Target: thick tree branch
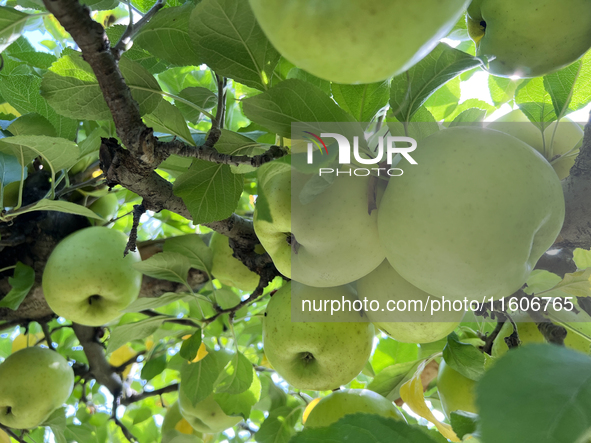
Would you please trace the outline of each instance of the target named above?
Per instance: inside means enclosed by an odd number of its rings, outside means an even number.
[[[563,189],[565,197],[566,209],[566,215],[564,224],[558,241],[560,246],[567,247],[571,249],[578,248],[591,249],[591,117],[590,120],[586,125],[584,131],[583,144],[568,177],[563,182]]]
[[[154,137],[142,121],[137,103],[133,99],[130,92],[118,67],[117,61],[111,50],[109,41],[102,26],[90,18],[90,9],[82,5],[76,0],[44,0],[44,4],[48,11],[52,13],[60,23],[70,34],[81,50],[84,60],[88,62],[95,74],[105,100],[113,117],[118,136],[130,151],[142,155],[144,151],[151,152],[150,145],[154,146]]]
[[[73,329],[82,347],[89,363],[89,375],[99,383],[107,388],[116,399],[121,395],[123,386],[120,376],[116,373],[114,369],[108,362],[105,357],[105,350],[103,345],[99,342],[98,338],[101,328],[89,327],[73,323]]]

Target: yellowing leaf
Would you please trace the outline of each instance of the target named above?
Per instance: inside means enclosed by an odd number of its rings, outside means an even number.
[[[44,337],[42,333],[38,333],[36,334],[21,334],[16,337],[13,342],[12,345],[11,353],[14,353],[18,351],[27,347],[31,347],[36,345],[37,341]],[[44,341],[41,343],[46,344],[46,342]]]
[[[109,363],[113,366],[117,367],[123,364],[137,354],[129,345],[124,345],[119,348],[113,352],[109,358]],[[122,376],[125,380],[127,378],[132,368],[132,363],[123,370]]]
[[[2,430],[0,430],[0,443],[10,443],[10,439],[8,435]]]
[[[197,355],[195,359],[193,359],[191,363],[195,363],[198,362],[204,358],[208,355],[208,352],[204,343],[202,342],[197,353]]]
[[[302,423],[306,424],[305,423],[309,415],[313,409],[318,403],[321,399],[322,398],[315,398],[309,403],[304,411],[302,418]]]
[[[571,295],[579,297],[587,297],[591,296],[591,267],[581,271],[566,274],[563,280],[552,289],[558,289]]]
[[[274,369],[273,368],[266,356],[267,355],[263,355],[263,357],[260,363],[260,366],[262,366],[266,367],[270,369]]]
[[[146,339],[145,344],[146,348],[148,351],[152,349],[154,345],[154,341],[153,338],[150,337]]]
[[[446,438],[454,442],[460,442],[460,440],[452,429],[450,425],[439,422],[435,417],[425,402],[424,393],[424,389],[421,380],[421,375],[424,369],[431,360],[425,360],[420,364],[412,378],[401,386],[400,391],[400,395],[403,401],[410,407],[412,411],[434,424],[441,434]]]
[[[183,434],[185,434],[189,435],[193,434],[193,429],[186,419],[183,418],[176,424],[175,429]]]

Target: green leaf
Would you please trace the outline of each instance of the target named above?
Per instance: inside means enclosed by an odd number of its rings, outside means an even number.
[[[144,365],[141,371],[141,379],[148,381],[152,379],[163,372],[167,366],[167,362],[166,355],[165,353],[158,356],[147,361]]]
[[[180,97],[194,104],[195,108],[179,100],[175,100],[175,104],[183,115],[185,119],[194,122],[198,120],[201,114],[200,108],[204,110],[211,110],[217,103],[217,96],[215,93],[204,87],[189,87],[182,90],[179,94]]]
[[[293,408],[286,406],[284,406],[279,408],[272,410],[260,427],[258,432],[255,435],[256,442],[261,443],[288,443],[295,432],[294,428],[299,418],[302,411],[301,408]]]
[[[194,234],[188,234],[188,235],[166,238],[163,249],[166,252],[174,252],[182,254],[188,258],[191,267],[208,273],[212,265],[212,251],[204,242],[200,235]]]
[[[150,418],[154,415],[151,409],[146,407],[141,408],[133,410],[134,411],[129,411],[129,415],[133,420],[133,424],[136,424],[141,423]]]
[[[6,307],[12,310],[17,310],[22,302],[28,294],[35,282],[35,271],[29,266],[24,264],[19,261],[16,265],[13,276],[8,279],[11,289],[0,301],[0,307]]]
[[[389,97],[389,81],[384,81],[379,83],[375,83],[358,85],[345,85],[332,83],[331,87],[334,98],[340,107],[356,118],[360,122],[368,122],[372,120],[378,111],[387,105]]]
[[[18,111],[22,114],[26,114],[32,112],[36,112],[49,120],[57,132],[58,136],[72,141],[75,137],[79,121],[58,115],[56,112],[39,93],[42,81],[39,77],[31,75],[11,74],[8,76],[0,76],[0,95]]]
[[[250,361],[240,352],[236,352],[226,366],[217,380],[214,392],[218,393],[239,394],[245,391],[251,386],[253,379],[253,367]]]
[[[17,158],[12,155],[6,154],[0,151],[0,184],[4,185],[21,180],[21,167]]]
[[[120,312],[130,313],[135,312],[140,312],[144,310],[155,309],[183,299],[191,300],[195,297],[186,293],[178,293],[165,293],[156,298],[146,297],[142,297],[137,299],[124,309]]]
[[[337,106],[332,99],[318,88],[301,80],[292,79],[281,82],[266,92],[243,100],[243,110],[246,117],[266,128],[272,132],[284,137],[291,138],[291,124],[305,122],[355,122],[354,118]]]
[[[248,419],[252,408],[261,398],[261,383],[254,369],[251,365],[251,370],[253,374],[251,384],[247,390],[239,394],[221,393],[214,393],[214,399],[218,404],[225,414],[233,416],[238,415],[242,416],[244,419]]]
[[[106,353],[108,354],[114,351],[123,345],[134,340],[141,340],[153,334],[162,324],[167,318],[166,316],[158,316],[156,317],[148,318],[134,323],[126,324],[115,327],[112,331],[107,346]]]
[[[406,122],[411,121],[412,116],[438,88],[461,73],[480,65],[480,60],[458,50],[454,49],[441,42],[430,54],[408,71],[393,78],[391,83],[390,94],[390,105],[394,115],[399,121]]]
[[[77,161],[79,154],[79,148],[74,142],[61,138],[55,137],[32,135],[21,135],[17,136],[4,138],[0,140],[0,151],[14,156],[20,161],[21,166],[25,166],[38,156],[44,157],[49,164],[54,174],[61,169],[66,169],[71,166]]]
[[[475,124],[479,126],[486,116],[487,112],[488,111],[477,108],[471,108],[461,112],[450,124],[449,127],[460,126],[471,126]]]
[[[445,361],[450,367],[469,379],[477,381],[483,375],[485,367],[485,358],[484,354],[472,345],[460,342],[457,333],[453,332],[447,336],[447,343],[443,351],[443,357]]]
[[[180,138],[188,144],[195,146],[195,144],[191,136],[191,134],[183,116],[177,107],[165,100],[161,100],[155,110],[151,113],[144,116],[144,120],[147,125],[153,127],[157,131],[176,136]]]
[[[191,361],[197,357],[198,351],[201,345],[202,341],[202,332],[200,328],[199,330],[190,337],[182,342],[180,352],[180,356],[186,360]]]
[[[188,33],[189,25],[189,20],[191,13],[195,6],[191,1],[182,6],[166,8],[158,12],[148,23],[134,39],[134,43],[143,49],[161,59],[178,66],[186,66],[190,65],[199,66],[201,63]]]
[[[188,272],[191,266],[188,258],[180,253],[174,252],[163,252],[154,255],[146,260],[133,264],[135,268],[144,274],[154,278],[167,280],[187,285]]]
[[[272,73],[278,61],[280,56],[268,40],[258,24],[248,2],[241,0],[202,0],[192,12],[189,23],[189,33],[197,52],[205,63],[216,73],[233,79],[247,86],[263,90],[267,89],[270,82]]]
[[[511,351],[497,361],[485,374],[476,387],[476,401],[480,414],[480,426],[483,442],[496,442],[545,443],[587,441],[591,427],[591,358],[585,354],[562,347],[545,344],[531,344]]]
[[[104,99],[97,80],[89,64],[85,62],[79,54],[71,54],[60,58],[45,74],[41,83],[41,94],[56,111],[64,116],[78,119],[97,120],[110,120],[112,115]],[[131,92],[134,99],[138,102],[141,115],[149,114],[154,111],[162,99],[160,86],[154,77],[144,68],[139,64],[124,57],[119,61],[119,67]]]
[[[339,443],[347,441],[369,443],[435,443],[432,439],[421,430],[410,426],[404,422],[371,414],[356,413],[356,414],[348,415],[327,427],[319,428],[306,428],[291,439],[289,443]]]
[[[181,383],[180,388],[190,401],[195,404],[203,400],[213,393],[214,388],[214,384],[228,360],[229,356],[223,351],[213,351],[208,349],[209,353],[201,360],[195,363],[186,363],[181,369]]]
[[[21,116],[8,126],[7,130],[15,136],[20,135],[33,135],[53,137],[57,137],[57,134],[52,124],[44,117],[36,113],[30,113]]]
[[[0,53],[4,51],[11,43],[18,39],[23,30],[27,20],[31,16],[11,8],[0,6]]]
[[[573,253],[573,259],[575,263],[579,269],[585,269],[591,266],[591,251],[579,248],[576,248]],[[0,174],[1,177],[1,171]]]
[[[418,359],[418,347],[416,344],[404,343],[396,341],[388,337],[384,338],[380,338],[379,342],[374,351],[370,360],[373,367],[377,374],[387,367],[397,363],[413,362]]]
[[[298,79],[306,82],[312,84],[322,90],[325,94],[330,95],[331,93],[331,84],[328,80],[321,79],[301,69],[294,67],[288,73],[286,79]]]
[[[469,412],[463,411],[458,410],[450,413],[450,422],[454,431],[459,438],[462,438],[466,435],[475,433],[477,429],[478,415]]]
[[[66,408],[57,408],[42,424],[42,426],[46,426],[50,428],[54,435],[56,443],[66,443],[67,441],[64,435],[64,432],[66,428]]]
[[[30,206],[24,207],[17,211],[15,211],[15,214],[22,214],[35,211],[53,211],[74,214],[99,220],[103,220],[102,218],[90,209],[80,205],[70,202],[58,200],[43,199]]]
[[[228,165],[217,164],[197,159],[193,161],[189,170],[176,179],[173,189],[175,195],[183,199],[193,219],[193,223],[198,224],[221,220],[230,216],[235,209],[243,189],[243,176],[233,174]]]
[[[400,387],[406,382],[411,379],[422,360],[413,361],[395,364],[384,369],[376,375],[376,377],[367,385],[367,389],[371,390],[387,398],[392,401],[394,401],[400,398]]]
[[[584,59],[579,60],[568,66],[556,72],[547,75],[543,77],[543,83],[546,90],[549,94],[551,98],[555,114],[561,118],[570,112],[580,109],[588,104],[589,100],[589,96],[582,97],[581,94],[575,94],[575,87],[579,89],[583,88],[586,94],[591,93],[591,88],[588,83],[591,79],[591,58],[588,54]],[[574,102],[573,97],[577,97]]]
[[[138,63],[152,73],[159,73],[167,69],[169,65],[148,52],[140,48],[139,45],[135,44],[125,52],[123,56]],[[111,42],[118,42],[128,26],[120,25],[114,25],[107,28],[106,31],[108,37]]]
[[[546,90],[544,86],[544,80],[541,78],[534,78],[522,83],[517,89],[515,96],[516,102],[520,108],[529,119],[534,124],[543,131],[547,127],[550,122],[554,121],[557,117],[555,112],[550,94]]]
[[[437,90],[437,93],[432,95],[425,101],[424,105],[432,114],[437,121],[440,121],[447,118],[458,106],[461,95],[461,80],[459,75],[453,79],[449,81]]]
[[[499,106],[512,100],[513,100],[517,87],[521,84],[522,80],[520,79],[515,80],[507,78],[490,75],[488,77],[488,85],[492,100],[495,106]]]

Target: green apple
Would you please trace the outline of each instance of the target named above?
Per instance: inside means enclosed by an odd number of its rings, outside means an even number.
[[[190,435],[201,437],[203,433],[194,430],[187,420],[182,415],[180,410],[179,401],[177,401],[169,408],[164,418],[161,429],[162,439],[162,443],[167,443],[172,441],[177,436],[181,434]]]
[[[543,133],[534,125],[521,110],[516,109],[488,124],[487,128],[501,131],[511,135],[527,143],[543,155],[552,165],[560,180],[567,177],[582,144],[583,131],[579,125],[568,118],[562,119],[559,123],[553,122],[547,127]]]
[[[287,164],[275,162],[270,162],[261,166],[257,172],[259,192],[253,217],[253,224],[255,232],[261,244],[270,256],[278,271],[288,278],[291,278],[291,167]]]
[[[269,301],[263,322],[263,343],[266,357],[276,371],[290,384],[297,389],[326,390],[335,389],[349,382],[358,375],[365,365],[371,353],[375,330],[371,323],[363,322],[359,313],[352,311],[341,311],[334,315],[335,322],[316,322],[322,315],[317,312],[309,313],[310,322],[292,322],[292,297],[297,307],[302,300],[315,300],[319,302],[326,300],[355,300],[355,291],[349,286],[326,288],[309,287],[295,281],[291,281],[282,286]]]
[[[465,311],[438,313],[432,316],[430,302],[432,301],[441,302],[437,297],[431,296],[403,279],[392,267],[386,259],[378,268],[356,282],[359,299],[377,300],[381,309],[385,309],[389,301],[401,302],[408,302],[403,306],[408,306],[399,311],[367,311],[367,315],[374,325],[396,340],[407,343],[428,343],[440,340],[452,332],[459,324]],[[411,306],[426,306],[428,310],[422,311],[420,307],[410,312]],[[415,301],[423,305],[414,305]],[[455,321],[440,321],[451,319]],[[382,321],[385,319],[393,321]]]
[[[250,292],[257,288],[260,279],[259,275],[251,271],[238,259],[233,256],[233,251],[229,244],[229,240],[227,236],[214,232],[209,245],[212,251],[213,258],[211,271],[214,276],[223,284],[236,287],[241,290]],[[260,253],[265,251],[261,248],[255,248],[255,252]]]
[[[533,77],[542,76],[568,65],[580,58],[591,46],[591,11],[588,0],[473,0],[468,8],[467,21],[469,34],[476,45],[476,55],[496,58],[489,63],[489,72],[495,75],[508,77],[512,76]]]
[[[383,260],[385,256],[378,233],[377,224],[378,214],[375,210],[368,214],[368,193],[370,177],[340,175],[321,193],[310,202],[303,204],[300,198],[302,191],[312,176],[292,172],[292,199],[291,203],[292,219],[292,279],[310,286],[323,287],[339,286],[357,280],[374,270]]]
[[[378,229],[390,264],[406,280],[429,294],[453,300],[469,300],[498,299],[512,294],[524,284],[539,258],[553,244],[562,226],[565,210],[561,184],[549,163],[530,146],[513,137],[498,131],[474,127],[456,127],[439,131],[421,141],[412,156],[418,164],[406,168],[403,175],[390,180],[378,209]]]
[[[183,393],[182,389],[179,389],[179,405],[181,414],[195,431],[206,433],[215,433],[223,431],[238,424],[243,418],[239,416],[229,416],[225,414],[214,398],[214,394],[210,395],[202,401],[194,405],[190,401],[187,396]]]
[[[250,0],[250,4],[261,27],[275,48],[290,62],[318,77],[338,83],[365,83],[378,82],[407,70],[422,59],[433,49],[440,39],[446,36],[461,16],[469,2],[464,0],[424,0],[420,2],[396,0],[327,0],[320,2],[316,0],[293,0],[288,2],[273,0]]]
[[[117,196],[113,193],[108,193],[98,199],[89,206],[89,210],[90,209],[105,220],[108,221],[116,217],[119,207],[119,202]]]
[[[305,427],[309,428],[326,427],[336,422],[341,418],[347,415],[358,413],[374,414],[401,421],[406,421],[403,415],[393,403],[384,397],[372,391],[364,389],[345,389],[347,390],[336,391],[321,399],[313,408],[309,414],[305,422]]]
[[[74,380],[74,374],[66,359],[56,352],[47,348],[29,347],[10,355],[0,366],[0,424],[14,429],[28,429],[37,427],[41,424],[58,408],[67,400],[73,390]]]
[[[122,232],[104,227],[89,227],[75,232],[61,241],[52,252],[45,267],[42,280],[43,291],[48,305],[58,315],[77,323],[90,326],[99,326],[111,321],[120,316],[122,310],[137,298],[140,291],[142,275],[132,266],[141,260],[138,251],[130,251],[125,258],[123,254],[127,241],[127,236]]]
[[[476,382],[466,377],[447,365],[442,358],[438,371],[437,382],[438,392],[444,414],[449,418],[451,413],[457,410],[468,411],[466,412],[477,413],[475,402],[475,388]]]

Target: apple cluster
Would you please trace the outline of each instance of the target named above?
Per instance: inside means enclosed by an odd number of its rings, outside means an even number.
[[[422,140],[413,155],[418,164],[406,170],[404,175],[377,185],[377,209],[368,212],[370,178],[338,175],[330,186],[310,201],[302,202],[303,189],[318,177],[269,163],[259,169],[259,197],[254,215],[255,232],[279,270],[292,281],[283,286],[269,301],[263,324],[264,350],[271,364],[287,382],[299,389],[325,390],[334,389],[349,382],[361,371],[371,352],[374,331],[371,323],[398,341],[416,343],[433,342],[446,336],[460,324],[463,312],[434,319],[429,312],[409,314],[404,312],[376,318],[373,312],[341,312],[329,323],[311,313],[307,322],[292,322],[292,304],[302,300],[378,300],[383,307],[390,300],[426,300],[435,298],[481,300],[498,299],[511,295],[524,284],[539,258],[555,241],[564,220],[564,199],[559,179],[552,167],[535,149],[517,138],[497,130],[479,127],[455,127],[441,130]],[[260,210],[269,207],[271,219]]]
[[[587,0],[544,0],[536,2],[534,8],[531,2],[507,0],[424,0],[420,2],[377,0],[324,1],[320,7],[315,0],[298,0],[287,2],[271,0],[250,0],[250,4],[261,27],[275,48],[288,60],[317,77],[337,83],[352,84],[378,82],[406,71],[426,56],[442,38],[447,36],[465,12],[468,32],[476,47],[476,55],[481,57],[490,73],[499,76],[537,77],[553,72],[577,60],[591,47],[591,9]]]

